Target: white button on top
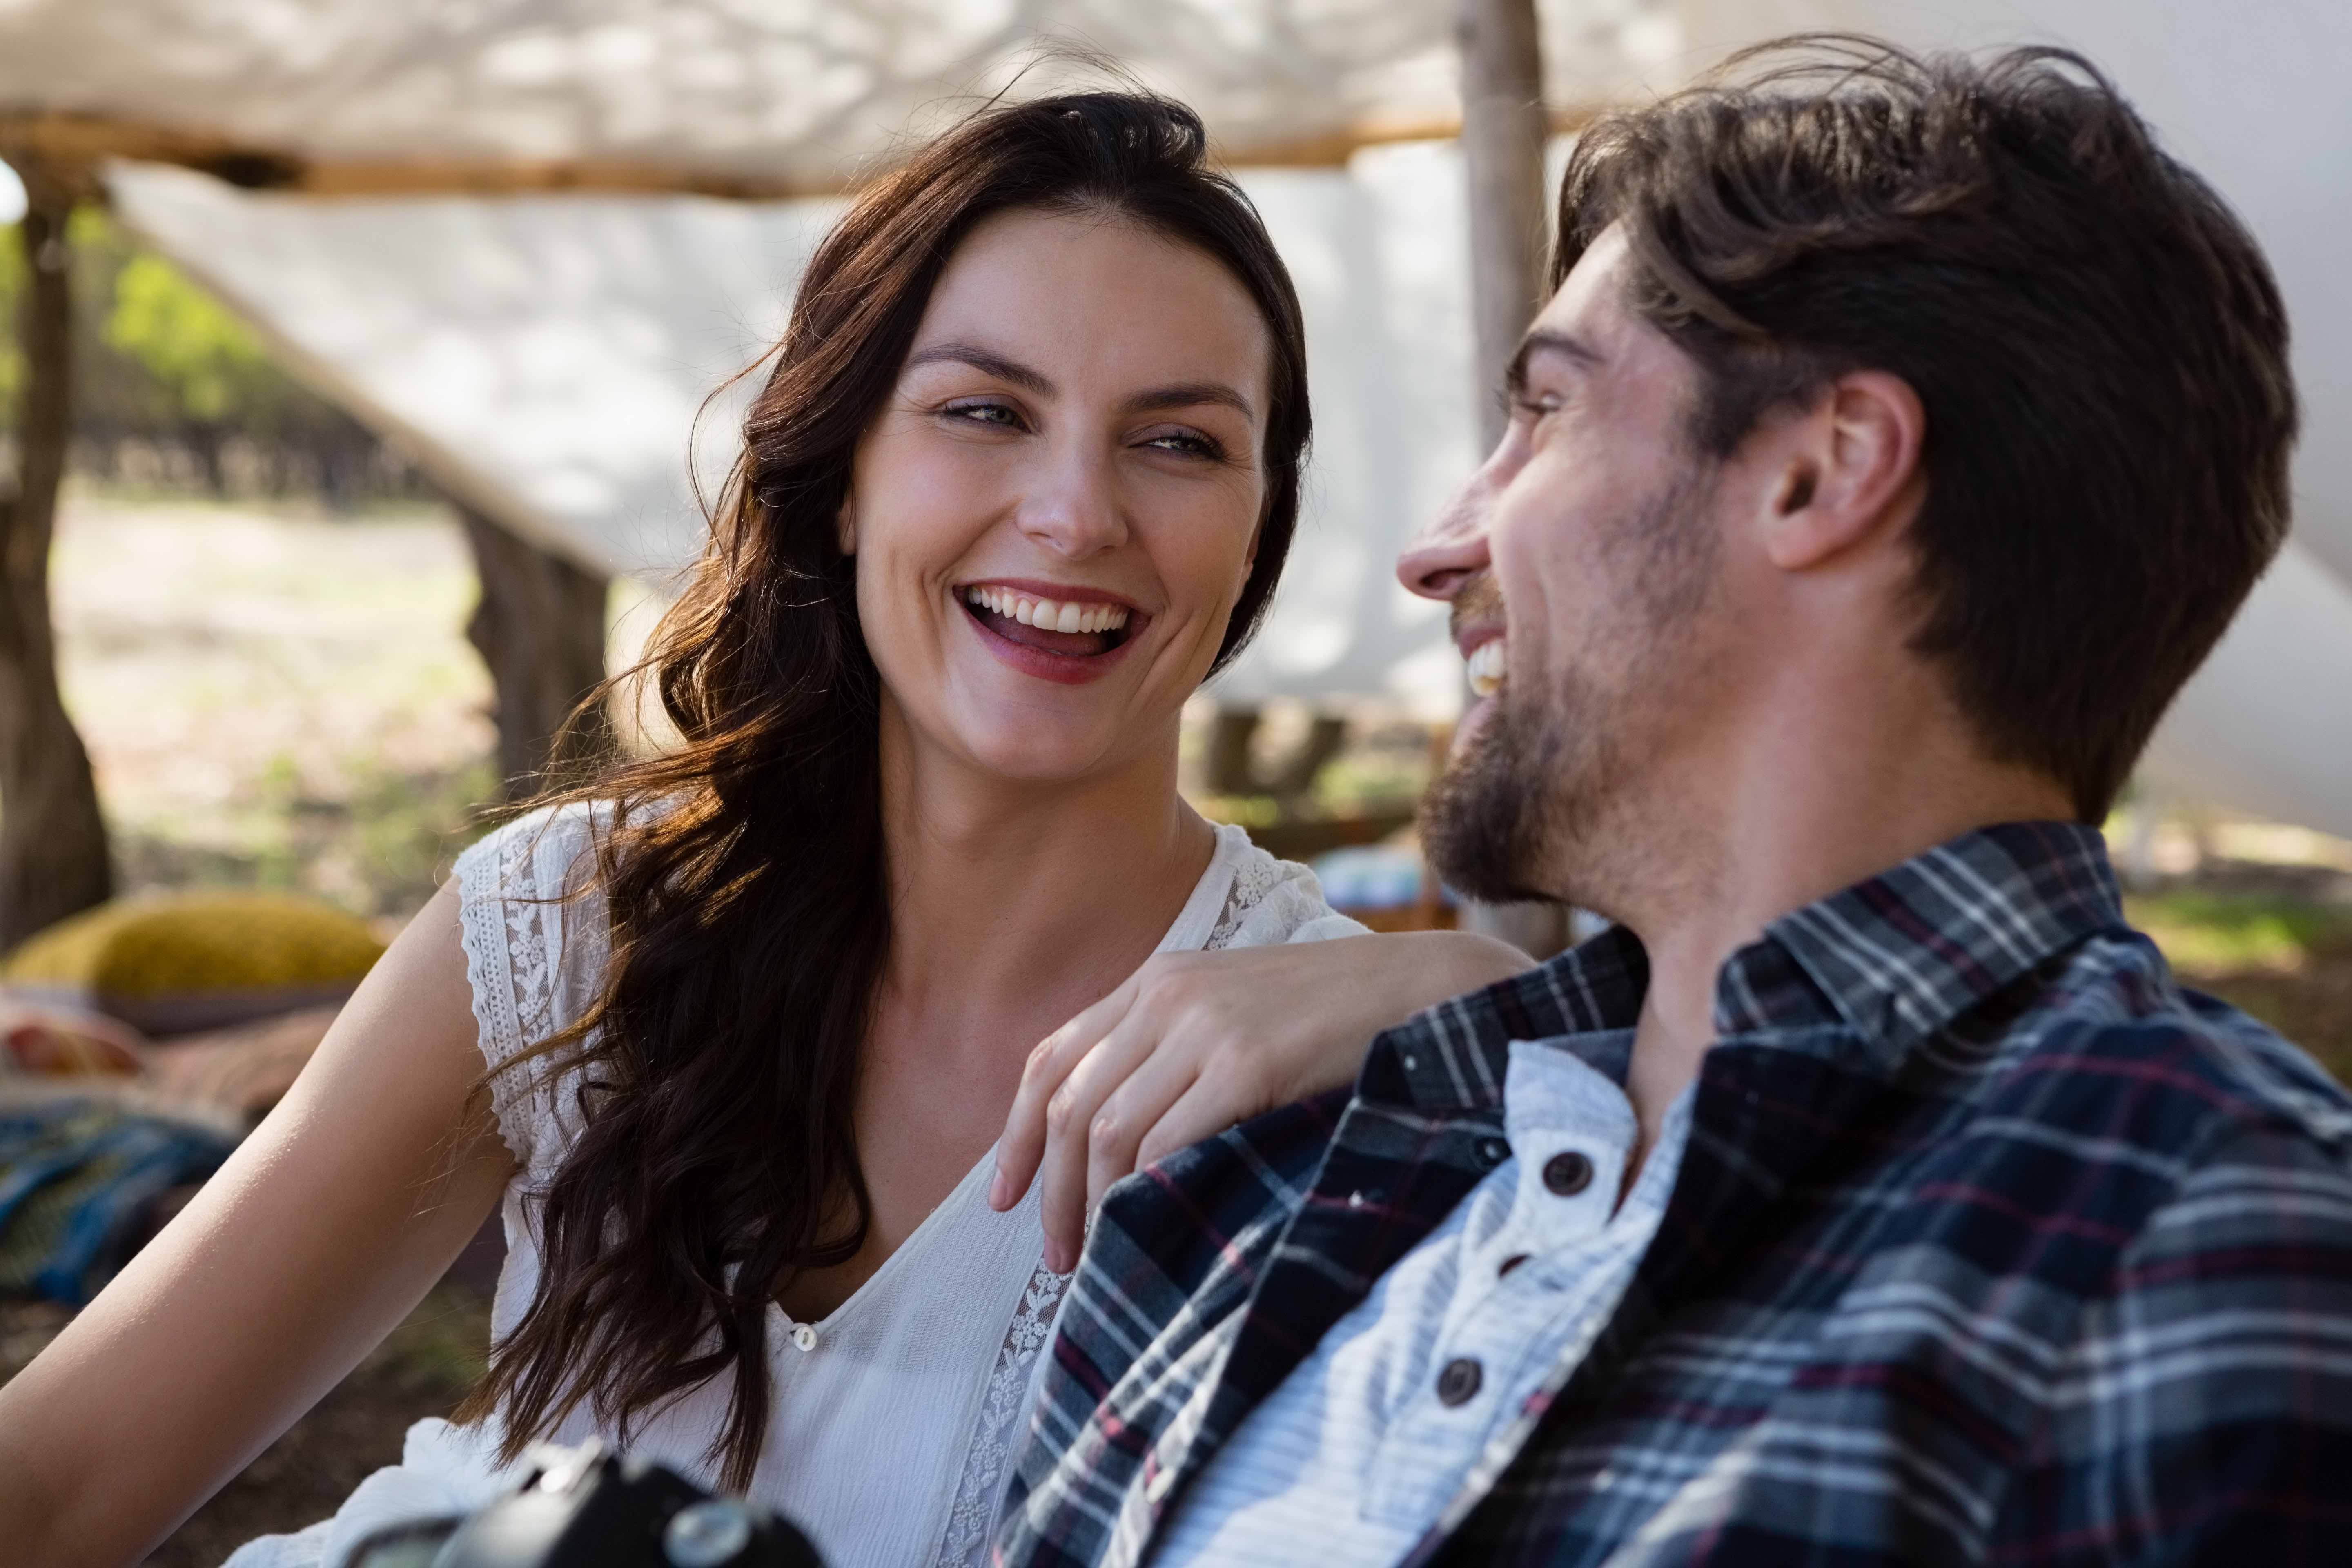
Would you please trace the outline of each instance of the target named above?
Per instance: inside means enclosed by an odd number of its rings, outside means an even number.
[[[796,1323],[791,1328],[789,1336],[793,1344],[803,1352],[812,1352],[817,1344],[817,1334],[815,1329],[808,1323]]]

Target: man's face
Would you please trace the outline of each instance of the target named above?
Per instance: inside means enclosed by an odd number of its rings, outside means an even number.
[[[1458,727],[1452,761],[1423,806],[1423,833],[1434,866],[1452,885],[1480,899],[1567,898],[1612,913],[1611,898],[1675,789],[1665,761],[1719,683],[1719,531],[1714,513],[1719,466],[1696,449],[1687,432],[1698,379],[1691,362],[1622,302],[1626,248],[1613,229],[1591,247],[1531,327],[1513,378],[1511,421],[1500,445],[1434,529],[1405,552],[1399,574],[1415,591],[1452,600],[1454,637],[1472,671],[1475,700]]]

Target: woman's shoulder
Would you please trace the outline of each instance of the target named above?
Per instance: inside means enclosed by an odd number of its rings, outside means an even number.
[[[484,898],[556,899],[580,891],[593,865],[593,846],[613,826],[616,807],[612,801],[563,801],[528,811],[501,824],[460,852],[452,869],[462,900]]]
[[[597,842],[612,828],[615,814],[612,802],[564,802],[525,813],[499,826],[459,855],[452,875],[458,890],[460,938],[493,1110],[509,1146],[528,1170],[559,1151],[561,1139],[551,1135],[553,1061],[533,1063],[532,1048],[572,1026],[599,990],[609,941],[594,879]]]
[[[1218,862],[1231,864],[1230,882],[1221,913],[1202,946],[1207,950],[1272,945],[1366,933],[1367,928],[1332,909],[1311,868],[1276,857],[1253,842],[1243,828],[1229,824],[1219,826]]]

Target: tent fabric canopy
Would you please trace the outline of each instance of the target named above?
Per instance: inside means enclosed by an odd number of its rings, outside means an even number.
[[[1200,109],[1233,162],[1337,162],[1358,143],[1442,131],[1459,121],[1451,0],[448,0],[425,6],[378,0],[7,0],[0,5],[0,132],[57,146],[195,163],[242,183],[351,190],[539,184],[762,195],[834,192],[936,123],[1028,70],[1022,89],[1101,75],[1051,50],[1090,49]],[[1669,0],[1545,0],[1551,103],[1569,106],[1614,96],[1680,46]]]

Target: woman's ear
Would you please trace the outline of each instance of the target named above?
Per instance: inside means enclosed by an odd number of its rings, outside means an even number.
[[[837,546],[844,557],[854,557],[856,552],[856,531],[853,494],[846,494],[844,498],[836,517],[836,530]]]

